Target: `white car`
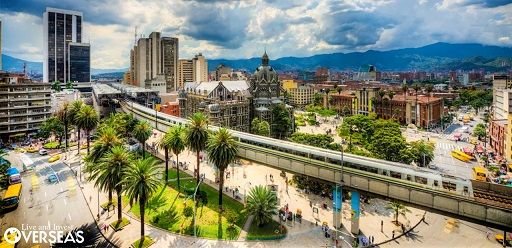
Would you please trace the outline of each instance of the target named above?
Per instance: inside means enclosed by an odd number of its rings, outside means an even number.
[[[44,149],[40,149],[39,152],[40,155],[43,156],[48,155],[48,151]]]

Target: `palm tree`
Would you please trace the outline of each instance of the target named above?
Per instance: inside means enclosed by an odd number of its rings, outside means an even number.
[[[64,131],[65,147],[66,153],[69,146],[68,129],[68,127],[70,123],[69,107],[69,103],[67,102],[66,101],[63,105],[56,113],[57,118],[64,124]]]
[[[78,147],[77,154],[79,154],[80,150],[80,141],[81,141],[80,137],[80,133],[81,129],[80,128],[77,124],[76,117],[78,113],[84,105],[83,101],[79,100],[76,100],[71,103],[69,108],[70,124],[74,125],[77,133],[77,143]]]
[[[386,94],[387,93],[383,90],[379,90],[377,93],[379,97],[379,101],[380,109],[381,116],[382,116],[383,102],[384,97]]]
[[[168,180],[168,176],[169,156],[169,151],[171,148],[169,143],[170,139],[170,135],[171,129],[169,129],[161,138],[158,142],[158,147],[164,150],[165,164],[165,181],[167,184]]]
[[[407,124],[406,115],[407,117],[406,111],[407,99],[408,85],[405,83],[403,83],[401,89],[402,87],[402,91],[404,96],[404,104],[405,102],[403,110],[404,116],[404,123]]]
[[[102,176],[103,180],[107,180],[111,182],[107,184],[115,187],[109,190],[115,190],[117,197],[117,220],[121,221],[122,217],[122,202],[121,193],[123,190],[123,186],[122,181],[126,174],[126,170],[130,165],[133,159],[132,153],[131,153],[122,146],[114,146],[100,161],[100,167],[102,167],[102,171],[107,175]]]
[[[253,215],[256,222],[260,227],[272,220],[273,215],[277,214],[277,207],[278,203],[276,194],[263,185],[259,185],[252,188],[248,194],[247,203],[247,211],[252,215]]]
[[[219,186],[219,209],[222,209],[222,192],[224,181],[224,173],[229,164],[233,162],[236,158],[238,150],[237,147],[238,145],[236,141],[232,136],[226,128],[220,128],[219,130],[209,137],[206,147],[208,153],[208,157],[209,161],[213,163],[219,171],[220,173],[219,177],[220,181]]]
[[[427,96],[428,100],[427,109],[428,107],[427,114],[427,131],[430,126],[430,122],[431,110],[430,105],[431,107],[430,101],[430,97],[431,93],[433,90],[433,86],[430,84],[429,83],[426,87],[426,90],[428,94]]]
[[[208,135],[207,126],[208,124],[206,116],[202,113],[195,113],[190,117],[190,121],[187,128],[186,137],[187,146],[191,151],[196,152],[196,169],[197,183],[199,183],[200,177],[200,152],[204,150],[206,146],[206,143],[208,139]]]
[[[149,123],[145,121],[141,121],[136,124],[133,130],[133,136],[141,143],[143,150],[143,158],[145,158],[145,143],[149,138],[150,137],[152,132],[152,128],[149,124]]]
[[[387,209],[393,210],[394,212],[395,219],[395,223],[398,224],[398,216],[401,215],[405,217],[406,215],[406,213],[410,213],[411,211],[406,206],[401,203],[397,201],[393,201],[388,203]]]
[[[179,164],[179,154],[185,149],[186,143],[184,139],[184,129],[180,124],[179,126],[175,126],[170,129],[168,139],[164,142],[167,143],[170,149],[176,156],[176,162],[177,180],[178,192],[180,192],[180,185]]]
[[[120,136],[115,127],[109,126],[103,126],[99,128],[96,134],[96,139],[92,146],[91,153],[88,155],[87,160],[92,163],[96,163],[108,152],[115,146],[122,145],[124,141]]]
[[[140,207],[141,229],[141,242],[144,240],[145,210],[146,205],[148,201],[161,185],[159,171],[157,167],[157,162],[151,158],[140,159],[133,162],[127,169],[125,173],[124,178],[121,182],[124,187],[124,191],[129,199],[131,205],[136,201]]]
[[[77,114],[75,119],[76,119],[77,126],[82,129],[85,130],[87,138],[87,154],[89,154],[90,150],[90,132],[97,126],[99,121],[99,117],[97,113],[92,107],[88,105],[84,105]]]
[[[415,112],[415,124],[418,125],[418,118],[417,114],[418,104],[418,93],[420,89],[421,91],[421,86],[417,83],[413,85],[413,89],[415,90],[415,109],[414,114]]]

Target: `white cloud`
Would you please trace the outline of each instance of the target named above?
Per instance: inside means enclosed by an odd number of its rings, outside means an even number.
[[[92,68],[127,68],[129,61],[129,52],[133,45],[135,27],[145,37],[153,31],[161,31],[163,36],[174,36],[180,39],[180,58],[189,58],[201,51],[207,58],[237,58],[260,57],[265,47],[272,59],[285,56],[306,56],[321,53],[361,51],[368,49],[384,50],[408,47],[416,47],[436,42],[469,43],[479,43],[495,45],[511,45],[512,28],[510,16],[512,4],[499,4],[506,1],[462,0],[444,0],[440,1],[422,0],[417,1],[403,0],[319,0],[315,1],[297,0],[282,1],[278,0],[211,1],[195,0],[184,1],[172,0],[119,0],[79,2],[62,1],[69,5],[76,4],[77,10],[85,12],[84,42],[90,41],[92,52]],[[34,61],[42,61],[42,14],[43,10],[23,10],[29,6],[14,5],[0,11],[3,22],[3,52],[17,57]],[[21,12],[40,13],[35,16]]]

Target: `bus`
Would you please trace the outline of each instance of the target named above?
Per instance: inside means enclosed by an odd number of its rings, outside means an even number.
[[[472,168],[473,179],[477,181],[486,182],[487,180],[487,171],[484,167],[480,166],[476,166]]]
[[[17,208],[19,202],[22,189],[22,185],[23,184],[19,183],[18,184],[10,185],[4,195],[4,197],[2,203],[2,208],[5,209],[13,208]]]
[[[452,150],[451,154],[452,156],[453,157],[460,160],[464,162],[467,162],[473,159],[473,157],[467,154],[462,151],[458,150]]]

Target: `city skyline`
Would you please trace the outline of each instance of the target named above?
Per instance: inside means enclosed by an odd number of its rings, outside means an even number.
[[[110,5],[99,1],[24,1],[3,4],[0,14],[4,27],[4,34],[12,33],[17,35],[4,35],[2,48],[5,54],[32,61],[42,61],[43,55],[42,32],[42,14],[47,6],[84,12],[84,42],[91,42],[91,65],[96,68],[127,68],[129,63],[129,51],[133,47],[135,25],[140,33],[147,37],[151,31],[161,31],[162,35],[180,38],[180,58],[191,58],[199,52],[209,59],[220,58],[238,58],[259,57],[265,47],[272,58],[287,56],[307,56],[324,53],[391,49],[420,46],[437,42],[468,43],[478,43],[511,47],[512,41],[512,19],[505,14],[512,12],[510,1],[497,0],[493,1],[473,0],[447,1],[423,0],[412,3],[408,1],[333,1],[325,0],[306,4],[300,1],[281,2],[268,0],[236,1],[223,2],[219,1],[171,1],[164,3],[150,1],[143,5],[136,1],[111,1]],[[415,16],[409,16],[406,9],[414,9]]]

